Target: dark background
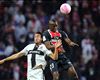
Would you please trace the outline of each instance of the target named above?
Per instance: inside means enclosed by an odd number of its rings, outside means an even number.
[[[64,48],[65,48],[67,52],[66,56],[68,56],[73,63],[77,71],[80,78],[80,80],[100,80],[100,33],[100,0],[0,0],[0,59],[2,59],[11,55],[21,50],[28,44],[33,42],[34,33],[37,31],[41,31],[42,32],[48,28],[48,20],[52,18],[53,19],[55,19],[56,18],[59,24],[59,28],[63,30],[68,34],[71,39],[72,40],[80,45],[79,47],[68,47],[66,43],[66,46],[64,43]],[[26,57],[22,57],[22,58],[12,61],[7,62],[2,65],[0,65],[0,80],[26,80],[26,72],[27,68]],[[66,3],[65,2],[69,3],[71,5],[72,9],[71,13],[67,15],[62,14],[59,12],[59,8],[62,3]],[[61,80],[67,80],[66,77],[67,73],[65,71],[62,76],[61,74]],[[47,75],[47,80],[50,80],[50,76]],[[85,57],[83,56],[86,54],[87,54]],[[46,74],[48,72],[48,68],[47,70]],[[64,78],[63,76],[64,74]]]

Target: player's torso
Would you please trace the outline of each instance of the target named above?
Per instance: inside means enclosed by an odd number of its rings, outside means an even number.
[[[49,34],[49,37],[48,37],[50,41],[51,45],[54,45],[60,38],[61,42],[63,40],[62,33],[59,31],[58,30],[55,32],[48,30],[47,29],[47,33]],[[66,52],[65,51],[63,47],[63,45],[59,48],[60,50],[59,54],[60,53]]]
[[[45,58],[44,49],[43,47],[45,46],[41,45],[36,49],[37,50],[31,49],[29,50],[27,58],[28,66],[28,70],[31,70],[40,65],[44,66],[42,67],[44,68],[46,64]]]
[[[60,32],[59,31],[53,32],[49,30],[48,31],[48,32],[50,36],[50,41],[51,45],[53,45],[58,41],[56,40],[62,39],[62,36]]]

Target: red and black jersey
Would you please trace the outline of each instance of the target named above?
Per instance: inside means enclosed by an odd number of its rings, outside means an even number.
[[[43,33],[43,40],[44,42],[49,41],[50,41],[53,46],[57,41],[58,39],[65,40],[63,39],[68,38],[68,36],[65,32],[61,30],[57,30],[56,32],[50,31],[49,29],[47,30]]]

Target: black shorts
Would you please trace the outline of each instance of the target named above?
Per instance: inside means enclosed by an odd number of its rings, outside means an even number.
[[[50,58],[49,63],[51,73],[52,72],[65,70],[69,70],[67,69],[72,66],[72,64],[68,58],[63,54],[59,54],[58,59],[59,60],[54,60]]]

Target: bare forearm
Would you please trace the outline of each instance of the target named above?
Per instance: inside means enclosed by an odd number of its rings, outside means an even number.
[[[58,52],[56,48],[54,52],[54,54],[53,52],[50,56],[53,60],[57,60],[58,58]]]
[[[79,46],[77,43],[75,43],[68,38],[69,39],[65,39],[65,40],[69,46],[76,46],[74,45]]]
[[[72,42],[69,38],[67,39],[65,39],[65,40],[70,47]]]
[[[56,47],[53,54],[53,59],[56,60],[58,59],[58,51]]]
[[[4,59],[6,61],[13,60],[18,58],[24,55],[20,53],[15,53],[17,54],[14,54]]]

